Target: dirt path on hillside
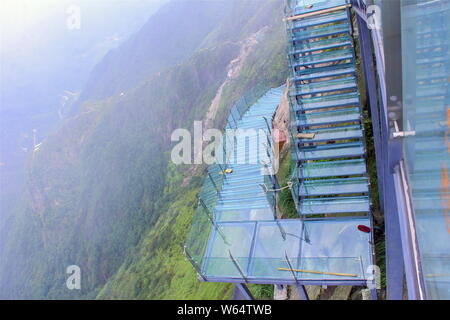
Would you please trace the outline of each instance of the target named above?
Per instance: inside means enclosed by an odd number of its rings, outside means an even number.
[[[240,75],[242,70],[248,57],[258,43],[258,37],[265,33],[269,26],[265,26],[257,32],[245,40],[241,42],[241,48],[237,57],[230,62],[227,68],[227,77],[218,89],[215,96],[212,100],[210,105],[203,120],[203,132],[212,128],[215,119],[220,106],[220,102],[222,98],[224,89],[229,83]],[[190,179],[197,171],[200,166],[195,164],[189,169],[189,172],[181,185],[185,186],[189,183]]]
[[[241,49],[238,56],[233,60],[229,64],[227,68],[228,69],[227,76],[225,80],[222,84],[217,91],[215,96],[210,105],[204,119],[204,130],[211,128],[211,126],[217,114],[222,96],[224,87],[239,76],[246,61],[248,57],[258,42],[258,36],[264,33],[268,27],[266,26],[245,40],[241,44]]]

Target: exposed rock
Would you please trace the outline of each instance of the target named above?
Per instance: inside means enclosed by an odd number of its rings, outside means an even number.
[[[280,286],[274,285],[274,300],[288,300],[288,286]]]
[[[321,286],[317,286],[307,285],[305,288],[307,292],[308,296],[310,300],[316,300],[319,298],[321,291]],[[296,287],[294,286],[290,286],[290,292],[289,299],[292,300],[301,300],[301,299]]]
[[[335,286],[331,287],[331,286],[326,289],[325,288],[320,296],[320,300],[349,300],[350,294],[352,290],[352,286]]]
[[[289,140],[289,134],[288,130],[290,119],[290,115],[289,100],[288,96],[289,84],[287,80],[286,84],[286,88],[276,112],[273,119],[272,123],[274,129],[278,129],[284,134],[286,138],[286,142],[283,147],[280,153],[282,155],[285,151],[290,149]]]

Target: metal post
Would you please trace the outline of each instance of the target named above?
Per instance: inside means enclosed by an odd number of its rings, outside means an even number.
[[[209,172],[208,171],[208,175],[218,195],[220,195],[220,191],[217,186],[215,182],[214,181],[214,180]]]
[[[246,285],[246,284],[241,283],[237,283],[236,286],[236,287],[240,292],[243,297],[247,300],[255,300],[255,299]]]
[[[233,109],[231,109],[230,114],[235,124],[235,127],[237,127],[237,122],[233,114]]]
[[[211,221],[212,220],[213,220],[212,216],[213,216],[210,211],[206,204],[204,202],[201,198],[199,198],[199,202],[202,207],[203,207],[207,214]]]
[[[296,276],[294,271],[292,270],[294,270],[291,263],[289,259],[286,250],[285,253],[285,258],[291,272],[296,283],[298,283],[298,280]]]
[[[220,235],[225,243],[228,245],[229,245],[229,243],[226,239],[225,235],[223,233],[220,229],[220,228],[216,223],[211,213],[206,205],[200,197],[199,201],[201,205],[204,209],[207,217],[209,221]]]
[[[231,250],[229,250],[229,254],[230,258],[235,266],[238,270],[245,282],[246,283],[248,282],[243,271],[240,266],[237,260],[235,260],[235,259],[231,253]]]
[[[309,300],[309,297],[306,290],[304,286],[299,283],[294,271],[294,270],[288,256],[286,251],[285,250],[285,255],[286,261],[292,273],[294,280],[295,278],[296,286],[297,290],[302,300]]]
[[[284,229],[281,225],[278,219],[275,220],[280,230],[283,240],[285,241],[287,237],[286,238],[286,233]]]
[[[306,289],[304,285],[297,284],[296,287],[299,294],[302,300],[309,300],[309,297],[307,293]]]
[[[226,173],[225,171],[219,163],[216,156],[213,157],[216,159],[216,163],[219,167],[221,171],[224,178],[225,180],[226,178]]]
[[[266,138],[268,143],[268,147],[272,148],[272,142],[270,138],[271,138],[270,131],[269,134],[266,134]]]
[[[224,160],[227,167],[230,163],[229,162],[229,156],[227,153],[227,149],[230,149],[229,144],[232,146],[230,147],[234,147],[232,143],[230,143],[228,138],[229,138],[228,133],[229,132],[225,131],[224,140],[225,143],[222,145],[223,147]],[[230,150],[231,154],[233,154],[233,150]]]
[[[370,292],[371,300],[378,300],[377,290],[375,289],[370,289]]]
[[[243,97],[243,102],[244,102],[246,106],[246,110],[249,106],[247,102],[247,100],[245,94]]]
[[[269,124],[268,119],[265,117],[263,117],[267,126],[268,130],[269,133],[272,134],[270,125]]]
[[[184,253],[189,262],[190,262],[196,271],[199,276],[205,281],[207,281],[206,277],[203,275],[200,268],[196,263],[192,257],[189,253],[186,246],[184,244],[183,249]]]

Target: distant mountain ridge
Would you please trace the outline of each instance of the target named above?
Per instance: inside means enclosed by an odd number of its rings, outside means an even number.
[[[212,29],[218,26],[234,1],[189,1],[177,0],[169,2],[158,10],[139,32],[133,36],[118,48],[110,51],[94,69],[82,93],[80,101],[93,100],[101,100],[132,88],[155,73],[162,71],[181,62],[192,55]]]

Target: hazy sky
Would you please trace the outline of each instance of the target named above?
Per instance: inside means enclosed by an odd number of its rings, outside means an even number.
[[[63,17],[64,15],[68,15],[67,11],[73,5],[79,6],[82,14],[84,10],[90,16],[100,17],[103,10],[108,7],[112,8],[116,7],[125,10],[124,15],[131,10],[135,10],[140,7],[145,8],[151,8],[153,3],[156,7],[168,0],[2,0],[0,3],[0,24],[2,37],[16,36],[23,32],[28,32],[32,26],[38,23],[46,23],[46,20],[59,14]]]

